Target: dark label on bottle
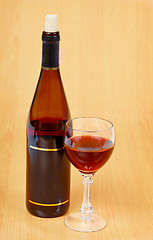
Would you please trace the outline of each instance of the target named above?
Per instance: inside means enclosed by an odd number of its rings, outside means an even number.
[[[43,45],[42,58],[42,67],[53,68],[59,67],[59,42],[53,42],[43,41]]]
[[[57,137],[49,136],[38,136],[28,135],[27,158],[27,170],[28,168],[27,174],[28,184],[27,182],[28,194],[29,202],[41,206],[58,206],[67,203],[69,198],[70,164],[64,152],[62,142],[63,144],[62,136],[55,136]],[[54,147],[56,141],[62,144],[56,144],[57,148]]]

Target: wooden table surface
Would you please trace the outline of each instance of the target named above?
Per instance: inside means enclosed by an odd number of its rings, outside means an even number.
[[[153,240],[153,0],[7,0],[0,0],[0,7],[0,240],[48,240],[52,239],[73,240],[91,240]],[[116,144],[114,152],[107,164],[94,176],[91,195],[94,212],[104,217],[107,221],[107,227],[103,230],[92,233],[81,233],[70,230],[64,224],[64,216],[54,219],[42,219],[30,215],[25,208],[25,143],[26,121],[29,108],[31,103],[38,78],[41,65],[41,34],[44,29],[45,15],[49,13],[59,14],[59,29],[61,34],[60,53],[60,63],[61,73],[65,90],[71,111],[72,117],[81,116],[94,116],[107,118],[114,123],[116,134]],[[81,206],[83,188],[82,179],[78,171],[72,166],[71,187],[71,205],[67,214],[77,212]]]

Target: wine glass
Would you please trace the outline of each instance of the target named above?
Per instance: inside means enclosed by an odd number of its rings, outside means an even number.
[[[83,183],[84,185],[84,192],[82,205],[79,213],[74,214],[69,216],[65,219],[65,224],[70,228],[77,231],[85,232],[89,232],[96,231],[102,229],[106,226],[106,221],[102,217],[92,214],[93,210],[91,203],[90,196],[90,186],[93,182],[91,179],[94,174],[105,164],[113,152],[115,140],[115,136],[113,124],[109,121],[101,118],[88,117],[72,118],[66,123],[65,142],[65,148],[66,154],[71,163],[79,170],[82,175],[84,179]]]

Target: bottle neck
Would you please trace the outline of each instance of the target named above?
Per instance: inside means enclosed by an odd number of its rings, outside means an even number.
[[[59,41],[60,39],[59,32],[52,33],[44,32],[43,31],[42,38],[43,43],[42,46],[42,68],[45,69],[51,68],[52,69],[58,69],[59,67]]]

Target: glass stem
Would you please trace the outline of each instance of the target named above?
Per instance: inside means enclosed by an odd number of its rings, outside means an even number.
[[[90,193],[90,185],[91,185],[93,181],[91,180],[92,174],[87,174],[89,175],[83,175],[84,179],[83,181],[84,187],[83,200],[82,205],[80,211],[82,213],[81,218],[84,220],[89,220],[91,218],[91,214],[93,211],[92,204],[91,206]]]

